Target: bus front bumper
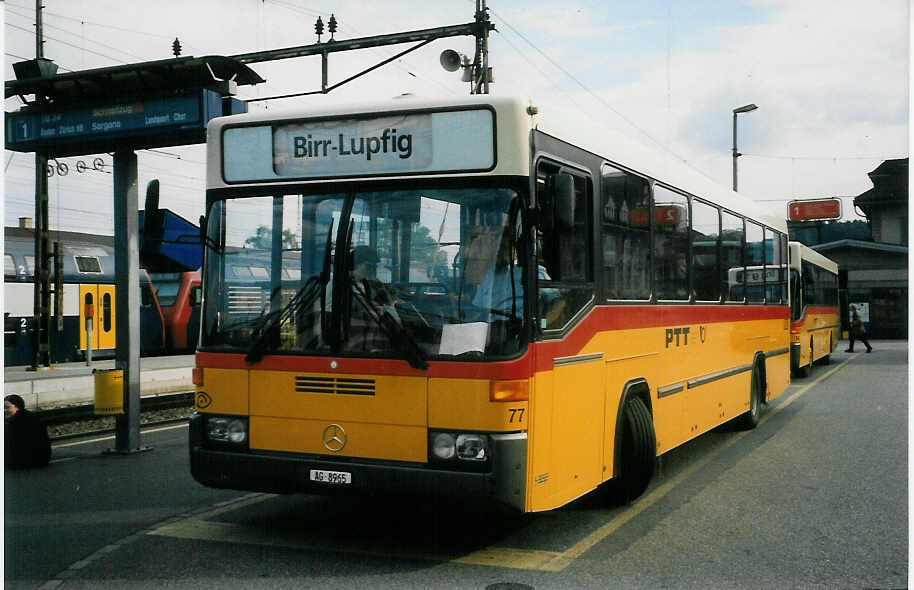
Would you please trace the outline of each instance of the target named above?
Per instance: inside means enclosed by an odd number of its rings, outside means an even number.
[[[488,472],[469,472],[398,463],[368,460],[335,460],[322,457],[263,451],[237,451],[205,448],[202,416],[195,414],[190,420],[190,461],[192,477],[200,483],[209,487],[284,494],[293,493],[335,494],[360,493],[384,493],[398,495],[440,496],[460,498],[491,498],[519,510],[524,511],[527,440],[525,433],[490,435],[493,444],[491,466]],[[311,470],[351,473],[351,484],[333,484],[311,481]]]

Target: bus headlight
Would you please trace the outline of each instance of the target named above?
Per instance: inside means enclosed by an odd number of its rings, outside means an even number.
[[[488,456],[488,436],[477,434],[459,434],[456,440],[456,450],[458,458],[462,460],[473,461],[485,461]]]
[[[206,425],[207,423],[206,432],[208,440],[215,442],[242,444],[247,441],[247,434],[248,426],[246,418],[223,416],[207,416]]]
[[[435,458],[441,460],[449,460],[453,459],[456,453],[456,440],[453,434],[447,433],[437,433],[432,436],[432,452]]]
[[[486,462],[489,458],[489,438],[486,434],[443,432],[434,432],[429,434],[429,443],[431,459],[440,462],[450,462],[454,460],[481,463]]]

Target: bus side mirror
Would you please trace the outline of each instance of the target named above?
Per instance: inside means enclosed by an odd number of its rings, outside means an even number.
[[[574,178],[571,174],[560,173],[550,176],[547,183],[546,202],[541,205],[541,212],[544,232],[554,229],[561,231],[570,231],[574,226],[575,193],[574,186]]]

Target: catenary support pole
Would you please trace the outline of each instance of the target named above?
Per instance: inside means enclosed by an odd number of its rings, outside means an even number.
[[[125,454],[149,449],[140,448],[139,418],[140,410],[140,342],[139,307],[140,303],[139,284],[138,215],[137,155],[131,150],[117,150],[114,155],[114,180],[115,308],[116,368],[123,371],[124,403],[124,413],[116,416],[115,445],[114,452]]]

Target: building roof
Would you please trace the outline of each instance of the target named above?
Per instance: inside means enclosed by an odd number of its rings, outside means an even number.
[[[899,245],[848,239],[844,239],[833,242],[813,246],[812,249],[819,252],[823,252],[845,248],[850,248],[887,253],[900,254],[908,254],[908,247]]]
[[[889,206],[894,207],[900,204],[907,205],[908,199],[908,158],[885,160],[872,171],[868,173],[874,187],[858,195],[854,200],[854,206],[862,209],[867,216],[871,216],[875,209]]]

